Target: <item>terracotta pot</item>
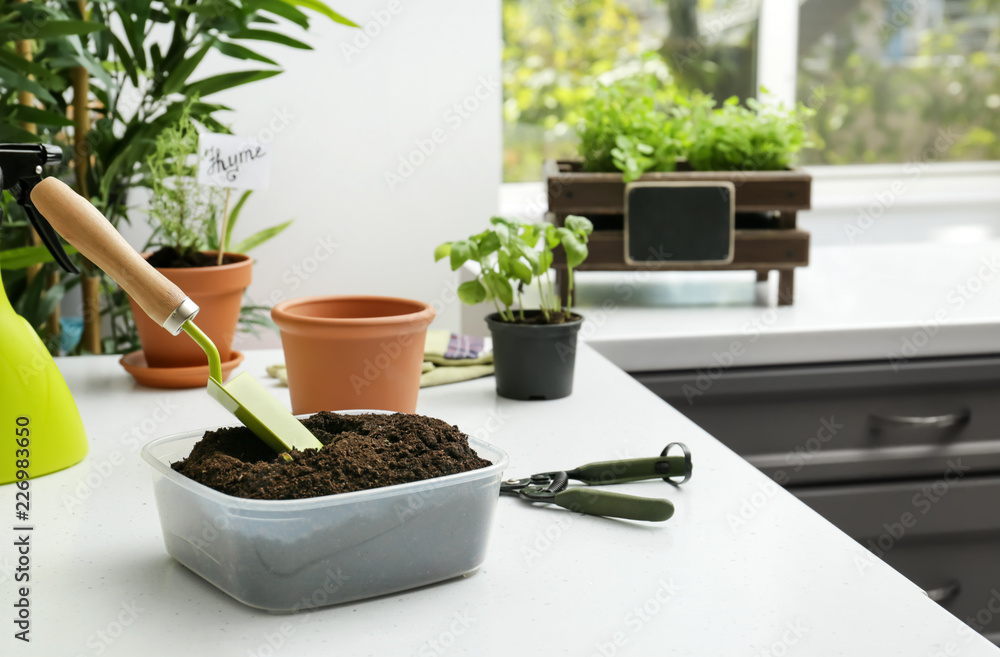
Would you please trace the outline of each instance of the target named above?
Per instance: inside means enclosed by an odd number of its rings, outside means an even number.
[[[253,260],[245,254],[225,254],[236,262],[220,266],[185,268],[158,268],[157,270],[174,283],[201,308],[194,321],[214,342],[224,363],[230,360],[244,292],[251,282]],[[205,352],[185,333],[173,336],[149,318],[135,302],[130,299],[133,313],[146,361],[150,367],[188,367],[206,365]]]
[[[373,409],[413,413],[416,407],[427,329],[436,314],[433,308],[424,302],[398,298],[369,296],[316,296],[285,301],[274,307],[270,315],[280,329],[293,413],[304,414],[327,410]]]

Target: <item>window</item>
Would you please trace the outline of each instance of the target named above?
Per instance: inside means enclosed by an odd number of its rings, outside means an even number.
[[[997,159],[1000,154],[996,133],[1000,126],[1000,13],[1000,2],[992,0],[808,0],[800,9],[798,88],[800,100],[818,93],[813,127],[823,146],[805,153],[804,163],[841,164],[904,162],[914,160],[974,160]]]
[[[1000,159],[1000,0],[587,0],[503,0],[504,56],[504,175],[507,182],[541,180],[543,160],[575,156],[575,113],[597,81],[609,81],[645,68],[683,89],[702,89],[720,101],[734,94],[742,98],[754,95],[759,85],[783,87],[783,80],[775,80],[774,62],[788,63],[788,91],[778,96],[789,102],[794,88],[798,100],[817,110],[811,124],[817,147],[803,153],[803,164],[850,164]],[[780,19],[762,26],[763,11]],[[791,29],[783,29],[781,21],[791,18]],[[793,17],[799,11],[798,36]]]
[[[540,180],[543,160],[575,155],[574,113],[598,81],[610,81],[645,68],[656,72],[666,82],[672,81],[683,89],[701,89],[721,100],[733,95],[748,97],[756,87],[756,39],[760,0],[503,0],[504,59],[504,175],[507,182]]]

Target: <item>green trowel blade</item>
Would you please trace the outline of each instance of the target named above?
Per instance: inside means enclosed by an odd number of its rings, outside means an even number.
[[[245,372],[240,374],[224,386],[210,377],[208,384],[208,391],[211,396],[233,414],[256,435],[277,452],[321,448],[322,444],[275,398],[255,378]]]
[[[213,342],[191,321],[186,321],[182,328],[207,354],[210,374],[208,384],[208,394],[233,414],[257,436],[278,453],[285,454],[286,460],[291,458],[285,453],[292,450],[319,449],[323,445],[292,414],[257,381],[245,371],[226,384],[222,383],[221,363],[218,351]]]

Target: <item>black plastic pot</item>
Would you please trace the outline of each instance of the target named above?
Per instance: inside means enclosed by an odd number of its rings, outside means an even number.
[[[572,392],[577,340],[577,336],[584,319],[576,314],[572,321],[560,324],[541,324],[511,323],[502,321],[499,314],[495,313],[485,317],[492,334],[497,392],[502,397],[520,400],[551,400],[569,396]],[[540,316],[540,311],[525,311],[525,316],[530,318]]]

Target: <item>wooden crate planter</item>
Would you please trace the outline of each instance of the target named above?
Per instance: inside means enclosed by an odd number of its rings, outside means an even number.
[[[808,265],[809,233],[796,228],[796,212],[809,209],[811,204],[811,175],[800,170],[711,172],[683,171],[644,174],[640,181],[730,181],[735,186],[735,213],[768,214],[738,220],[734,236],[733,262],[723,265],[689,265],[652,261],[637,266],[625,263],[623,222],[625,184],[620,173],[597,173],[583,172],[579,161],[566,160],[546,163],[546,181],[549,211],[560,226],[569,214],[586,216],[594,222],[595,230],[590,241],[590,256],[577,270],[646,270],[669,271],[714,270],[749,270],[757,272],[758,280],[765,280],[772,269],[779,272],[778,304],[790,305],[794,298],[794,268]],[[565,301],[565,262],[560,253],[556,253],[555,264],[558,284]]]

